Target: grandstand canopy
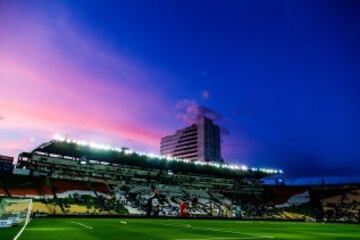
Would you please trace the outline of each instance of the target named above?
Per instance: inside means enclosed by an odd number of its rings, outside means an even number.
[[[146,168],[150,168],[164,170],[170,170],[175,173],[189,173],[201,175],[210,175],[228,178],[262,178],[281,173],[283,172],[280,170],[257,168],[248,169],[247,167],[225,164],[198,162],[191,162],[184,160],[176,159],[172,159],[164,157],[134,152],[124,148],[121,149],[108,147],[95,147],[89,144],[79,144],[79,142],[71,141],[62,141],[52,140],[52,141],[44,143],[32,151],[33,154],[40,152],[55,156],[56,155],[70,157],[78,159],[80,161],[89,163],[90,160],[94,160],[98,162]]]

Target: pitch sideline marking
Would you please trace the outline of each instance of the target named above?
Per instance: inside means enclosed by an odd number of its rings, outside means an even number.
[[[127,224],[127,222],[125,221],[120,221],[121,224]]]
[[[77,228],[72,227],[71,228],[67,227],[29,227],[31,228],[27,228],[26,231],[58,231],[69,230],[73,230]]]
[[[18,233],[13,239],[13,240],[17,240],[25,229],[28,224],[31,220],[30,216],[31,214],[32,205],[32,201],[31,199],[29,206],[29,208],[27,210],[27,216],[25,220],[25,224],[24,225]]]
[[[30,221],[31,220],[30,218],[28,222],[27,220],[24,225],[18,233],[13,239],[13,240],[17,240],[25,229],[28,224]]]
[[[242,237],[232,239],[248,239],[267,238],[271,239],[275,238],[274,236],[257,234],[253,233],[240,232],[236,231],[232,231],[216,229],[207,228],[199,227],[192,227],[191,225],[187,224],[175,224],[157,223],[140,222],[138,223],[152,224],[156,224],[160,225],[176,227],[185,228],[190,228],[194,229],[210,231],[216,232],[229,233],[236,234],[240,234],[252,236],[254,237],[250,238],[252,237],[245,238],[247,237],[241,238]],[[207,238],[205,239],[196,239],[197,240],[210,240],[215,238]],[[196,240],[194,239],[192,239],[192,240]]]
[[[88,229],[93,229],[93,227],[86,225],[80,222],[72,221],[71,222],[71,223],[76,224]]]

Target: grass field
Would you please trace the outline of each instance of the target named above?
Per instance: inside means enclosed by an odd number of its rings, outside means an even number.
[[[59,218],[54,219],[33,219],[26,228],[18,239],[21,240],[57,240],[61,239],[68,240],[97,240],[101,239],[112,240],[155,240],[159,239],[180,240],[217,240],[268,239],[290,240],[293,239],[309,239],[313,240],[320,239],[328,240],[335,239],[341,240],[360,239],[360,225],[340,224],[304,223],[286,222],[235,221],[207,220],[134,219],[89,219],[81,218],[77,219]],[[0,240],[12,240],[16,234],[20,230],[20,226],[7,229],[0,229]]]

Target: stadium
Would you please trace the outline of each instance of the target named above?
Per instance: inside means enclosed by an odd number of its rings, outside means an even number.
[[[360,240],[360,0],[66,0],[0,0],[0,240],[295,240]]]
[[[0,195],[1,199],[0,239],[58,239],[62,234],[65,238],[68,234],[73,239],[118,239],[119,235],[131,239],[246,239],[340,239],[357,239],[359,235],[360,190],[359,185],[288,186],[276,185],[270,186],[263,183],[262,178],[282,174],[282,170],[258,168],[249,168],[243,165],[232,165],[224,163],[193,161],[136,152],[126,148],[116,148],[110,146],[65,138],[57,135],[53,140],[42,144],[30,152],[24,152],[20,154],[16,165],[12,171],[3,171],[1,175]]]

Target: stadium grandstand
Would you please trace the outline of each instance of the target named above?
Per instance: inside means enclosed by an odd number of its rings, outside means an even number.
[[[72,234],[80,239],[86,238],[91,231],[101,234],[95,239],[112,238],[109,230],[124,234],[130,239],[138,239],[136,234],[153,234],[151,238],[157,239],[160,231],[175,237],[184,234],[185,239],[193,239],[210,231],[220,239],[265,239],[286,236],[294,231],[302,231],[302,236],[310,236],[314,232],[304,225],[287,225],[283,222],[275,229],[274,221],[322,222],[332,222],[351,223],[360,222],[360,185],[341,185],[291,186],[281,185],[265,185],[263,179],[283,174],[281,170],[261,168],[252,168],[242,165],[234,165],[216,162],[194,161],[131,151],[127,148],[114,148],[109,146],[72,140],[57,136],[54,140],[42,144],[30,152],[23,152],[19,156],[12,172],[5,168],[0,173],[0,238],[17,240],[24,230],[23,239],[57,239],[58,234]],[[357,231],[350,223],[348,228],[342,224],[335,228],[349,239],[356,239]],[[322,225],[315,225],[324,237],[330,229]],[[262,220],[252,222],[251,227],[245,231],[249,220]],[[243,221],[218,221],[218,219],[235,219]],[[119,224],[129,225],[126,230],[119,228]],[[87,230],[81,232],[73,226]],[[210,219],[213,221],[204,221],[200,219]],[[274,230],[269,234],[269,227]],[[242,231],[236,230],[241,226]]]
[[[0,156],[0,172],[12,172],[14,165],[13,166],[14,161],[14,158],[12,157],[1,155]]]
[[[271,219],[311,221],[333,221],[354,222],[359,221],[360,201],[359,185],[327,186],[274,186],[264,185],[262,178],[281,174],[282,170],[258,168],[210,162],[196,162],[156,155],[134,152],[127,148],[114,148],[109,146],[67,139],[56,135],[54,140],[42,144],[30,152],[21,153],[13,173],[5,172],[0,177],[0,197],[5,198],[32,199],[32,212],[34,216],[55,215],[91,215],[172,217],[216,218]]]
[[[234,200],[224,196],[242,195],[255,196],[263,192],[261,178],[282,172],[281,170],[248,168],[243,166],[205,162],[192,162],[185,159],[179,159],[134,152],[126,148],[113,148],[108,146],[56,137],[55,140],[42,144],[31,152],[20,154],[11,181],[3,181],[1,192],[2,196],[17,197],[29,197],[42,201],[43,205],[34,201],[34,211],[38,204],[47,213],[74,213],[79,212],[92,213],[102,213],[105,205],[110,205],[120,211],[110,211],[106,213],[119,213],[137,215],[151,215],[178,216],[181,201],[185,203],[191,216],[228,216]],[[86,208],[74,208],[72,203],[82,203],[88,207],[91,202],[102,203]],[[42,206],[50,200],[54,206],[46,209]],[[155,204],[155,211],[151,210]],[[12,183],[8,187],[6,183]]]
[[[72,208],[68,209],[61,199],[73,199],[69,202],[90,201],[98,201],[106,205],[119,206],[120,211],[113,211],[108,213],[127,213],[133,215],[149,215],[178,216],[180,203],[185,202],[190,216],[230,216],[234,200],[224,196],[245,195],[252,196],[261,194],[263,192],[261,178],[268,176],[281,173],[281,170],[257,168],[210,162],[196,162],[173,158],[135,152],[125,148],[113,148],[108,146],[56,137],[55,140],[42,144],[31,152],[20,154],[13,173],[32,179],[46,179],[46,182],[30,185],[26,188],[5,188],[3,192],[10,196],[33,197],[39,196],[38,199],[54,199],[60,207],[63,213],[73,213]],[[94,208],[84,208],[81,212],[92,213],[101,213]]]

